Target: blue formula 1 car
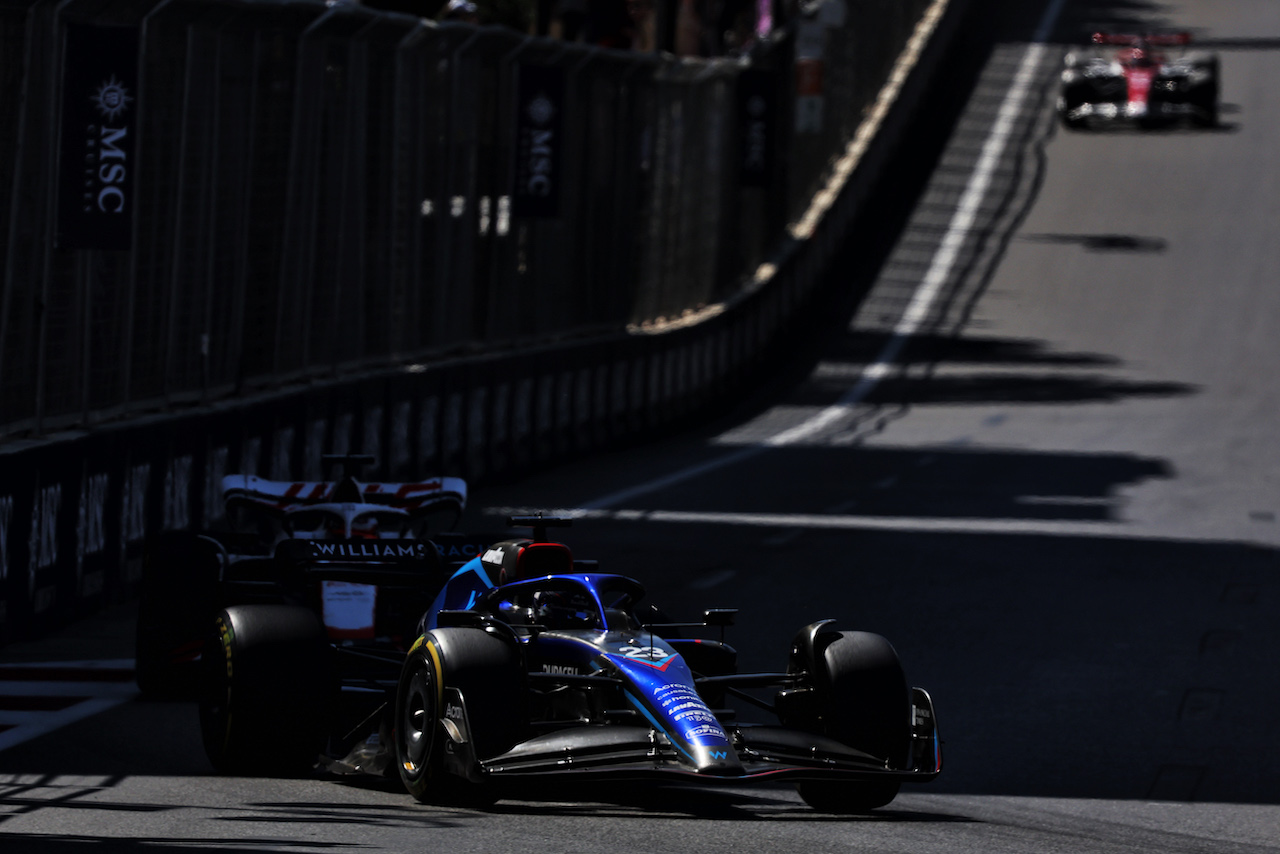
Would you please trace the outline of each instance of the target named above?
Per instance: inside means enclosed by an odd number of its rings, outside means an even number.
[[[923,689],[909,687],[894,648],[879,634],[835,630],[829,620],[812,623],[795,636],[786,673],[738,673],[735,651],[721,640],[681,636],[732,624],[734,611],[710,610],[698,624],[673,623],[640,603],[645,591],[635,579],[599,572],[595,562],[575,561],[566,545],[547,541],[546,527],[569,524],[557,518],[517,517],[509,523],[534,527],[534,538],[499,542],[460,568],[444,586],[425,617],[401,671],[391,729],[395,763],[405,787],[422,802],[492,799],[499,780],[532,782],[550,775],[669,779],[715,784],[791,780],[807,804],[826,812],[860,812],[889,804],[904,782],[930,782],[941,770],[940,745],[931,698]],[[777,723],[740,723],[733,706],[744,702],[765,709]]]

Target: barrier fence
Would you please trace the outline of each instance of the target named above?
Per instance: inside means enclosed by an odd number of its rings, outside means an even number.
[[[280,0],[2,0],[0,24],[0,435],[31,435],[378,366],[613,332],[676,317],[729,297],[775,244],[873,98],[927,0],[851,0],[843,14],[800,22],[741,58],[689,60],[557,42],[502,28],[436,23],[354,4]]]
[[[0,642],[46,629],[129,594],[137,579],[143,539],[155,531],[204,527],[216,517],[221,473],[257,473],[281,479],[323,477],[321,453],[359,451],[379,457],[375,478],[408,479],[441,472],[484,482],[606,446],[633,441],[712,409],[746,385],[812,294],[848,223],[932,74],[930,63],[958,26],[960,0],[851,0],[843,18],[824,22],[826,58],[817,95],[798,32],[745,59],[690,61],[569,45],[497,28],[442,25],[353,5],[271,0],[167,0],[161,3],[0,0],[0,114],[0,252],[5,261],[0,329],[0,524]],[[787,224],[806,203],[889,76],[895,58],[907,85],[829,213],[807,239],[787,239]],[[663,323],[718,302],[691,324]],[[889,24],[873,39],[876,9]],[[767,259],[773,275],[750,276]]]

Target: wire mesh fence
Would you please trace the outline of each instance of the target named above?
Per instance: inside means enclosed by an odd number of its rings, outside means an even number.
[[[874,98],[929,0],[833,0],[811,5],[748,56],[698,60],[564,43],[499,27],[441,24],[349,3],[271,0],[0,0],[0,436],[39,434],[140,412],[236,396],[353,371],[599,335],[679,317],[734,294],[813,193]]]

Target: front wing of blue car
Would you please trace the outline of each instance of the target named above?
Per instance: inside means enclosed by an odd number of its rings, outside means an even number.
[[[741,770],[730,773],[705,773],[694,769],[662,733],[650,727],[615,724],[572,726],[527,738],[499,756],[478,761],[471,751],[465,703],[458,691],[446,689],[449,724],[444,748],[446,768],[452,773],[471,780],[542,777],[548,775],[586,775],[616,779],[653,778],[723,784],[750,783],[777,780],[896,780],[900,782],[929,782],[939,775],[942,765],[941,746],[930,696],[921,688],[912,689],[913,722],[910,767],[892,768],[883,761],[818,734],[778,726],[756,725],[728,726]]]

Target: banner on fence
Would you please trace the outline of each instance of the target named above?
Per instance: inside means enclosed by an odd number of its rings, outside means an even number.
[[[66,29],[64,55],[56,247],[64,249],[130,250],[132,237],[134,156],[138,125],[138,29],[130,27],[94,26],[68,23]]]
[[[515,185],[512,190],[513,212],[516,216],[539,218],[553,218],[558,216],[562,181],[561,168],[561,154],[563,146],[563,120],[565,96],[565,77],[563,68],[531,65],[522,65],[519,70],[517,94]]]
[[[749,68],[739,74],[737,96],[738,124],[741,136],[740,182],[742,186],[753,187],[768,186],[773,170],[776,146],[777,98],[773,76],[764,70]]]

